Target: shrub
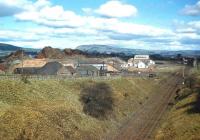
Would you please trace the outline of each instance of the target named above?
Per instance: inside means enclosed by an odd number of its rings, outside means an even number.
[[[21,80],[22,82],[26,84],[30,84],[30,81],[28,79],[28,75],[22,75]]]
[[[111,88],[105,83],[98,83],[89,87],[85,87],[81,92],[81,101],[82,101],[84,105],[83,110],[85,113],[90,115],[94,117],[99,119],[103,119],[107,118],[108,114],[109,114],[112,112],[113,108],[113,99],[112,95],[113,93]]]

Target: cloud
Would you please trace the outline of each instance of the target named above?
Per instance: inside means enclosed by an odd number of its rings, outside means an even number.
[[[50,26],[48,27],[62,28],[66,27],[71,28],[80,26],[84,24],[84,22],[81,17],[81,16],[76,15],[73,11],[65,11],[62,6],[51,6],[51,4],[43,2],[39,3],[35,3],[30,9],[19,14],[16,14],[15,17],[17,20],[22,21],[30,21],[41,25]]]
[[[18,42],[16,41],[31,42],[37,41],[41,39],[42,39],[42,37],[30,32],[23,31],[13,30],[0,30],[0,41],[14,41]]]
[[[177,40],[181,45],[191,49],[193,48],[196,49],[200,49],[199,47],[200,41],[200,21],[195,21],[185,22],[179,21],[181,22],[176,21],[176,25],[175,30],[176,38],[173,40]]]
[[[195,21],[185,22],[179,21],[181,22],[177,21],[175,24],[175,31],[176,33],[189,34],[193,33],[196,34],[200,34],[200,21]]]
[[[66,10],[63,6],[57,5],[53,5],[49,0],[38,0],[34,2],[25,0],[7,0],[12,1],[16,2],[12,4],[16,7],[23,7],[23,11],[12,13],[17,21],[25,22],[35,23],[36,25],[24,28],[20,28],[20,30],[0,30],[0,41],[22,46],[31,46],[37,48],[48,45],[61,48],[74,48],[79,45],[86,44],[101,44],[133,48],[150,49],[172,49],[197,48],[200,28],[200,21],[183,22],[177,21],[175,28],[175,30],[154,26],[139,24],[123,18],[137,15],[137,9],[132,5],[125,4],[119,1],[110,1],[100,6],[97,10],[89,8],[81,8],[84,12],[83,15],[79,15],[73,11]]]
[[[5,0],[7,1],[0,0],[0,10],[1,8],[0,13],[0,17],[2,17],[11,16],[21,12],[24,10],[20,5],[21,5],[25,2],[23,1],[19,2],[18,0],[14,1],[15,0]]]
[[[93,13],[93,10],[90,8],[82,8],[82,11],[87,14],[89,14]]]
[[[183,8],[182,12],[184,15],[193,16],[200,16],[200,1],[199,1],[194,5],[186,5],[184,9]]]
[[[120,18],[127,17],[136,16],[138,11],[136,7],[132,5],[126,4],[123,3],[117,0],[111,0],[113,1],[109,1],[99,7],[99,9],[95,10],[96,13],[101,15],[102,16],[107,17],[111,18],[109,17]]]

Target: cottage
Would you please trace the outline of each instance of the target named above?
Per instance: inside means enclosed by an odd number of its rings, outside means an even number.
[[[76,69],[76,70],[78,74],[78,75],[83,76],[99,76],[100,74],[99,68],[98,70],[96,67],[95,67],[91,65],[80,65],[82,66],[78,66]]]

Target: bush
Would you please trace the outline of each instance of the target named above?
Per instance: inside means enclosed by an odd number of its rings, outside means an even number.
[[[27,75],[22,75],[21,80],[22,82],[26,84],[30,84],[30,80],[29,82],[28,77]]]
[[[105,83],[98,83],[89,87],[85,87],[81,92],[81,100],[83,103],[84,104],[83,111],[87,114],[99,119],[103,119],[107,118],[108,114],[109,114],[112,112],[113,108],[113,103],[114,101],[112,95],[113,93],[111,88]]]

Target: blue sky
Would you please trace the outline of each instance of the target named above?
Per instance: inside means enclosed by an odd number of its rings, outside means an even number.
[[[0,42],[7,43],[24,47],[41,48],[45,46],[50,46],[58,48],[75,48],[80,45],[93,44],[111,45],[115,47],[120,47],[155,50],[173,50],[200,49],[200,0],[5,0],[0,0]]]

